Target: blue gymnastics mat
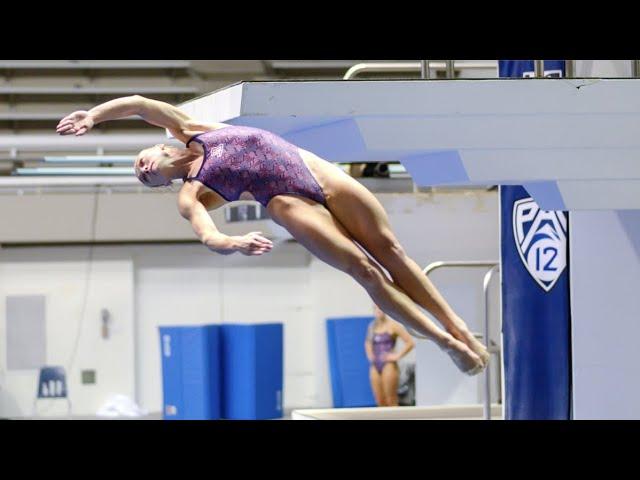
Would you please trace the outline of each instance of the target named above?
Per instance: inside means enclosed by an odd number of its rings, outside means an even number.
[[[167,420],[207,420],[221,418],[220,389],[220,327],[216,325],[159,327],[162,364],[163,396],[163,418]]]
[[[376,405],[369,379],[369,366],[364,347],[368,325],[373,319],[372,315],[364,317],[345,317],[328,319],[326,324],[328,344],[329,362],[334,408],[350,407],[367,407]]]
[[[225,324],[221,326],[222,404],[222,418],[251,420],[282,418],[283,374],[283,323],[270,323],[268,324]]]

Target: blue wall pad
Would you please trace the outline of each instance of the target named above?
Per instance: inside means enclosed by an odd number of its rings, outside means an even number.
[[[369,379],[369,364],[364,347],[368,325],[373,319],[372,315],[364,317],[348,317],[326,319],[329,359],[333,400],[334,408],[353,407],[367,407],[376,405]]]
[[[220,418],[221,409],[220,400],[220,328],[216,325],[197,326],[159,327],[162,364],[163,392],[163,417],[167,420],[204,420]]]
[[[271,324],[226,324],[221,326],[222,401],[222,418],[229,419],[247,420],[281,418],[283,414],[282,409],[283,381],[283,325],[279,323]]]

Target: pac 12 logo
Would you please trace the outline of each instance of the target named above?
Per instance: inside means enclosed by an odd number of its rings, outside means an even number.
[[[567,219],[562,211],[543,211],[531,197],[515,201],[513,209],[513,227],[516,246],[523,263],[534,280],[547,292],[551,290],[566,267]]]

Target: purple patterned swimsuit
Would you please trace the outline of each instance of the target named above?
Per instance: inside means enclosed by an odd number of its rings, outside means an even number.
[[[244,191],[250,192],[256,200],[266,207],[268,203],[274,196],[282,194],[296,194],[326,205],[326,200],[321,188],[306,165],[298,152],[298,148],[276,135],[262,129],[240,126],[229,126],[196,135],[189,140],[187,146],[193,141],[200,143],[204,151],[203,162],[196,176],[184,180],[196,179],[219,194],[227,201],[236,201]]]
[[[371,339],[372,343],[374,358],[374,363],[376,370],[381,374],[384,366],[387,362],[384,359],[385,355],[393,350],[395,346],[395,338],[387,332],[381,333],[372,333]]]

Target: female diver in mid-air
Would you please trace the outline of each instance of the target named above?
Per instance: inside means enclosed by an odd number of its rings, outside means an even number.
[[[133,164],[138,180],[150,187],[170,185],[175,178],[184,180],[177,199],[179,213],[190,222],[197,237],[212,251],[228,254],[238,251],[245,255],[261,255],[271,250],[273,244],[258,231],[242,236],[228,236],[218,231],[208,212],[249,193],[266,208],[272,220],[286,229],[301,244],[321,260],[348,274],[363,287],[384,313],[426,336],[447,352],[460,370],[474,376],[487,366],[489,355],[486,349],[473,335],[464,322],[452,309],[415,262],[407,256],[392,230],[386,212],[373,194],[337,166],[264,130],[220,123],[202,124],[170,104],[135,95],[109,101],[86,111],[75,111],[61,120],[55,130],[62,135],[84,135],[96,124],[137,114],[150,124],[168,129],[176,139],[186,144],[186,148],[158,145],[141,151]],[[426,309],[444,326],[443,332],[416,305]],[[380,265],[389,273],[390,280]]]

